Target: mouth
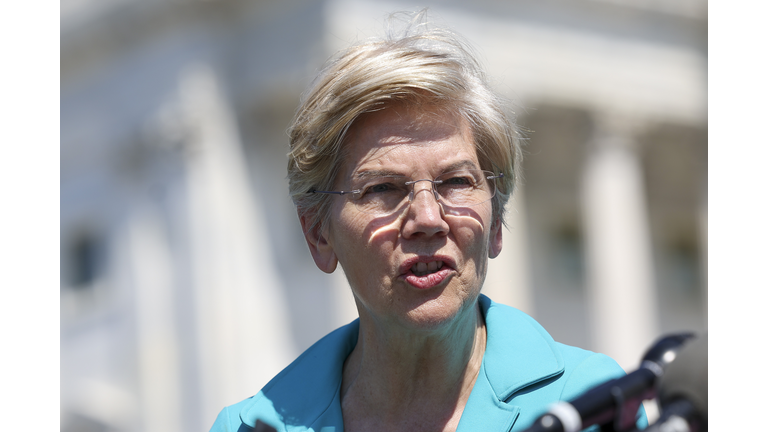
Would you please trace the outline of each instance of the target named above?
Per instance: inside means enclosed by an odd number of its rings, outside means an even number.
[[[441,269],[444,265],[443,261],[439,260],[437,261],[431,261],[427,263],[423,262],[418,262],[411,267],[410,270],[413,274],[419,277],[434,273]]]
[[[401,266],[401,273],[407,283],[419,289],[427,289],[439,285],[453,273],[454,264],[449,258],[445,257],[415,257],[405,261]]]

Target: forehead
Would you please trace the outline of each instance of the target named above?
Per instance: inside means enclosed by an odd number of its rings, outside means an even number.
[[[460,116],[429,106],[407,106],[399,105],[363,115],[350,128],[345,139],[345,155],[341,169],[342,176],[350,176],[359,171],[389,169],[405,175],[411,170],[439,170],[443,167],[460,162],[471,162],[479,168],[475,147],[468,122]]]

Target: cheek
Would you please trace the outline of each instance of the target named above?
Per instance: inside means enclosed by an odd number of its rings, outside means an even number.
[[[334,249],[341,265],[348,274],[358,273],[371,275],[374,269],[387,268],[388,260],[392,255],[392,251],[395,246],[399,234],[396,221],[370,218],[370,216],[353,209],[346,209],[334,215],[335,219],[331,223],[332,229],[335,234],[331,236]]]
[[[488,240],[490,236],[491,227],[490,224],[491,217],[484,211],[474,212],[467,210],[466,213],[448,216],[451,221],[451,229],[457,239],[469,247],[487,247]]]
[[[474,264],[477,272],[482,272],[486,266],[489,248],[490,234],[490,217],[486,218],[480,217],[477,215],[456,217],[452,226],[452,232],[458,247],[462,254],[465,262]]]
[[[466,259],[475,259],[479,256],[480,257],[486,256],[488,247],[489,233],[481,227],[477,225],[472,226],[467,226],[459,228],[455,231],[455,237],[458,244],[465,255]]]

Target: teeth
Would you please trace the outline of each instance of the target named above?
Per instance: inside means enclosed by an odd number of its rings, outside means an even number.
[[[423,276],[427,274],[432,273],[442,268],[444,263],[441,261],[433,261],[428,263],[420,262],[412,266],[411,270],[415,275],[419,276]]]
[[[427,271],[428,266],[426,263],[420,262],[414,266],[415,268],[414,274],[415,273],[423,273]]]

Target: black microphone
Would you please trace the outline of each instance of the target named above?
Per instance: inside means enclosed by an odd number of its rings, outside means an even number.
[[[635,416],[643,400],[656,398],[656,381],[664,374],[664,370],[675,358],[682,345],[694,336],[692,333],[681,333],[662,337],[646,352],[639,368],[623,377],[608,381],[589,390],[569,402],[558,402],[551,406],[548,412],[537,419],[525,432],[577,432],[596,424],[603,425],[612,423],[614,430],[619,431],[634,428],[636,420]]]
[[[645,432],[701,432],[706,431],[706,423],[703,424],[696,415],[696,410],[691,402],[685,399],[678,399],[668,404],[657,421],[642,431]],[[633,432],[640,432],[636,428]]]
[[[270,425],[257,419],[253,429],[253,432],[277,432],[277,429]]]
[[[650,432],[703,432],[708,430],[708,336],[706,332],[701,338],[694,339],[679,352],[676,360],[670,364],[658,383],[657,398],[662,412],[658,421],[644,430]]]

